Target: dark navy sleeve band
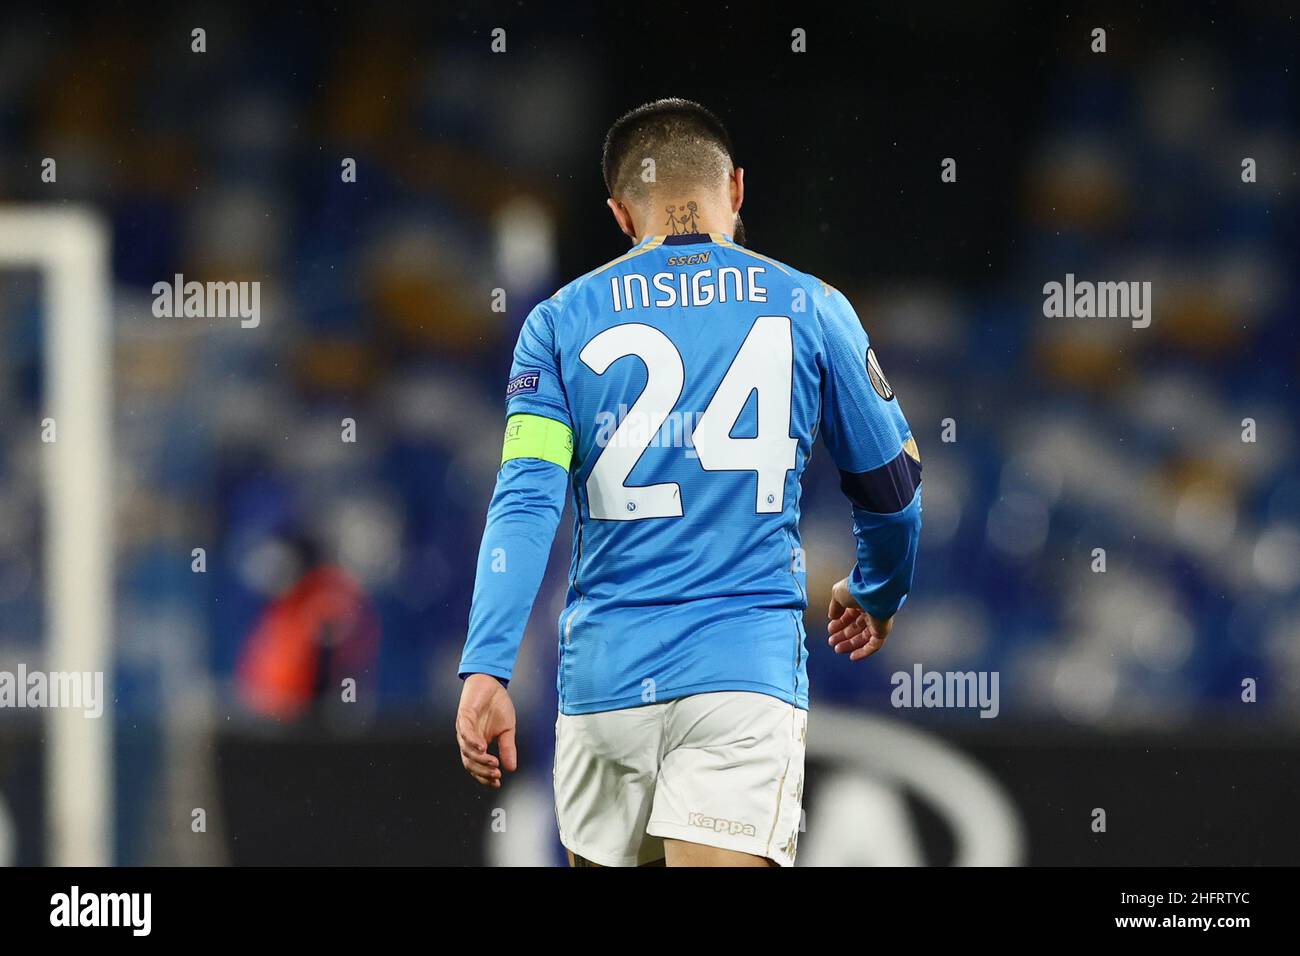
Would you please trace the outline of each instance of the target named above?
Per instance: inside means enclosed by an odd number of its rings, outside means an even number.
[[[839,292],[831,291],[820,299],[818,310],[824,338],[823,357],[822,436],[841,474],[841,488],[852,504],[857,560],[849,579],[849,590],[861,606],[875,617],[890,617],[901,607],[911,587],[921,524],[921,463],[919,450],[891,386],[853,308]]]
[[[921,480],[921,463],[913,458],[904,450],[900,450],[897,456],[884,465],[866,472],[857,473],[841,471],[841,489],[857,509],[878,514],[890,514],[903,510],[912,500]]]

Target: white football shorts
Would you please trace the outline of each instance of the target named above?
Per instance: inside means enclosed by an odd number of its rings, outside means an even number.
[[[637,707],[583,715],[560,715],[557,721],[554,781],[560,841],[572,852],[602,866],[634,866],[664,859],[664,837],[762,856],[784,866],[793,866],[801,818],[807,712],[766,694],[730,691],[704,693]]]

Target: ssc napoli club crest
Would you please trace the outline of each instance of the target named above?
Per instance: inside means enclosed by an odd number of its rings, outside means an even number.
[[[869,347],[866,358],[867,371],[872,385],[877,394],[886,402],[894,399],[895,393],[885,377],[873,349]]]

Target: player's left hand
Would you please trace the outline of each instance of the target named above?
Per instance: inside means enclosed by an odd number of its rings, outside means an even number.
[[[848,654],[851,662],[865,659],[882,647],[892,628],[893,617],[880,619],[861,609],[848,587],[848,577],[833,585],[831,599],[828,609],[828,643],[837,654]]]
[[[491,789],[499,789],[502,784],[502,771],[515,772],[517,765],[515,738],[516,716],[513,704],[506,689],[496,677],[484,674],[470,674],[464,681],[461,699],[455,723],[456,735],[464,767],[477,782]],[[494,741],[498,743],[499,758],[488,751],[488,746]]]

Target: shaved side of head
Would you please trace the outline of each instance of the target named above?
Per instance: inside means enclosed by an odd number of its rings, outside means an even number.
[[[651,102],[634,109],[618,119],[608,131],[603,150],[603,170],[605,182],[611,197],[625,197],[634,203],[643,203],[656,195],[682,196],[692,188],[717,189],[724,185],[733,169],[731,140],[726,128],[714,114],[699,104],[685,99],[669,98]]]

